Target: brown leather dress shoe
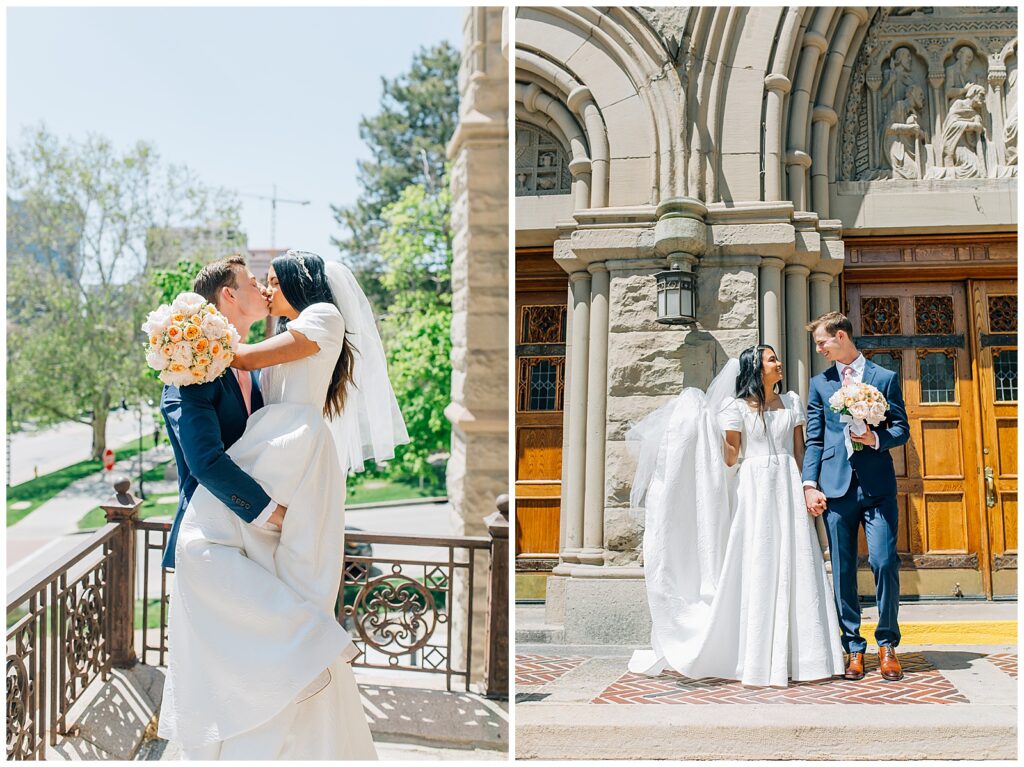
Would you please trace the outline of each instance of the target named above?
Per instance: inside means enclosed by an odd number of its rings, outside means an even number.
[[[886,681],[897,681],[902,679],[904,675],[901,665],[896,655],[895,647],[889,646],[882,646],[879,651],[879,664],[881,675]]]
[[[848,680],[860,680],[865,676],[864,665],[864,652],[852,652],[848,654],[844,678]]]

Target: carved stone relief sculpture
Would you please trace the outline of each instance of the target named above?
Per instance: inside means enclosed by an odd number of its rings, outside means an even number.
[[[924,148],[927,144],[927,137],[920,123],[920,115],[925,103],[925,93],[919,85],[911,85],[902,100],[896,102],[890,109],[885,121],[887,127],[883,144],[891,166],[891,179],[921,179],[924,175]]]
[[[983,116],[985,101],[985,90],[980,84],[969,84],[964,90],[964,98],[955,99],[950,105],[948,114],[944,120],[941,141],[941,166],[929,168],[927,178],[947,179],[986,178],[984,142],[985,126]]]
[[[877,10],[856,56],[839,126],[837,180],[908,182],[923,179],[960,179],[999,178],[1017,175],[1016,55],[1017,13],[1004,8],[938,7]]]

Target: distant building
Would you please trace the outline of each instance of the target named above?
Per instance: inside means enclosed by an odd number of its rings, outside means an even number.
[[[273,248],[271,249],[248,249],[247,262],[251,271],[259,281],[264,282],[266,281],[270,263],[277,257],[287,252],[288,248]]]

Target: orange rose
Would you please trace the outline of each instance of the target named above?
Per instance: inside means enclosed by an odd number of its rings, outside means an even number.
[[[198,325],[202,323],[202,318],[197,314],[193,314],[189,319],[192,324]]]
[[[182,313],[177,313],[171,316],[172,322],[185,322],[186,316]]]
[[[160,351],[163,357],[167,359],[170,359],[173,353],[173,344],[167,344],[161,347]]]
[[[184,334],[185,340],[189,341],[193,341],[201,335],[201,330],[196,324],[190,324],[186,326]]]
[[[199,367],[205,367],[209,365],[212,361],[209,356],[202,355],[197,357],[195,361],[195,365]]]
[[[222,356],[222,360],[230,362],[233,358],[233,355],[229,352],[226,351]]]
[[[181,363],[173,362],[168,365],[168,370],[173,373],[178,373],[183,372],[186,368]]]
[[[156,346],[159,342],[159,336],[155,335],[151,335],[149,341],[150,345],[152,346]]]
[[[208,348],[210,344],[209,340],[205,337],[201,337],[195,342],[194,347],[196,352],[199,353],[205,352]]]
[[[168,338],[172,341],[176,341],[180,339],[182,331],[179,327],[171,325],[167,330]]]
[[[221,355],[222,347],[219,341],[214,341],[210,347],[210,351],[213,356],[217,356]]]
[[[213,304],[207,304],[204,310],[209,314],[215,314],[217,310]]]
[[[207,372],[204,368],[197,369],[193,369],[191,372],[194,379],[199,380],[205,377]]]

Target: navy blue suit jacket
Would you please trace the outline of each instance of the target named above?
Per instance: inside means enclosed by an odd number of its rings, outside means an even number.
[[[898,375],[867,360],[862,381],[877,387],[890,405],[885,420],[877,427],[871,427],[879,436],[879,446],[877,450],[867,446],[847,457],[844,435],[844,426],[839,415],[829,408],[828,400],[842,385],[835,365],[831,365],[822,373],[810,379],[807,421],[805,429],[806,441],[802,475],[803,481],[815,481],[826,497],[839,498],[847,493],[854,473],[867,496],[895,496],[896,481],[893,463],[889,450],[906,443],[909,438],[909,426]]]
[[[200,483],[246,523],[250,523],[267,507],[271,499],[259,484],[235,464],[225,452],[244,432],[248,416],[241,391],[233,370],[229,370],[213,382],[182,387],[165,386],[161,398],[161,412],[167,426],[167,434],[176,460],[180,493],[178,507],[162,562],[164,567],[174,567],[174,552],[178,532],[184,511]],[[249,373],[253,380],[251,399],[253,413],[264,404],[254,373]]]

